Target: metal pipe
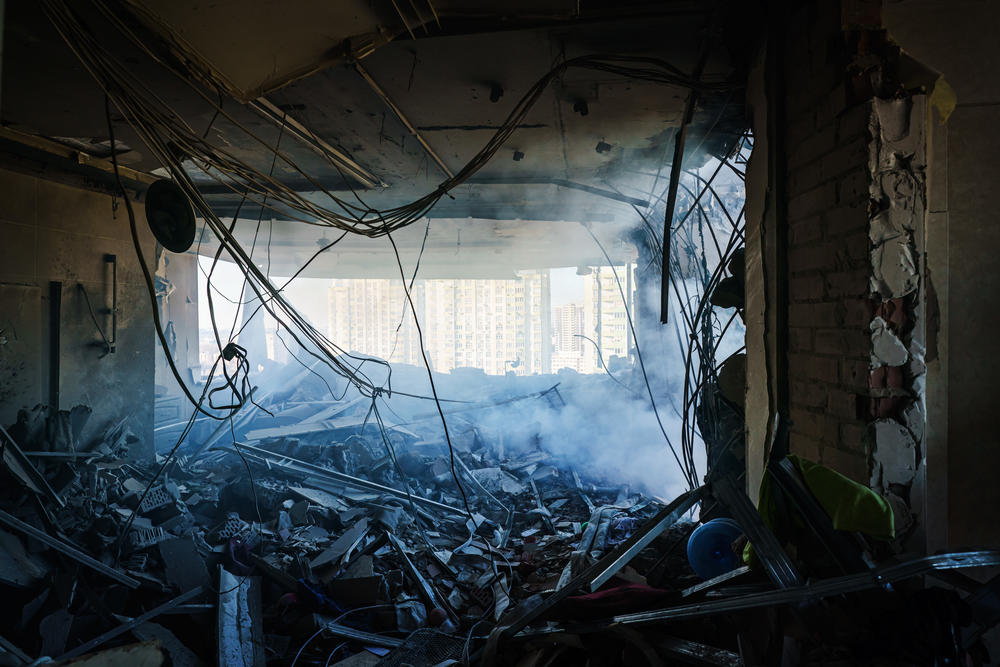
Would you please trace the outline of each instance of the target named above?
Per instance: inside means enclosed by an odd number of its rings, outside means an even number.
[[[5,512],[0,509],[0,522],[15,530],[24,534],[58,551],[84,565],[129,587],[134,589],[139,587],[140,582],[98,561],[85,553],[37,528],[28,524]]]
[[[151,619],[164,613],[172,608],[198,596],[202,593],[202,587],[199,586],[155,608],[116,627],[81,645],[57,658],[59,662],[79,656],[134,628]]]
[[[345,485],[389,495],[418,504],[467,518],[467,511],[427,499],[370,481],[358,478],[281,454],[273,452],[244,443],[236,443],[240,451],[248,451],[266,459],[270,459],[280,465],[280,461],[286,461],[311,473]]]

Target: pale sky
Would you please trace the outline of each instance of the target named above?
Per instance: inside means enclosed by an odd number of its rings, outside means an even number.
[[[551,269],[551,304],[553,308],[571,303],[582,303],[584,298],[584,277],[576,274],[576,267]]]

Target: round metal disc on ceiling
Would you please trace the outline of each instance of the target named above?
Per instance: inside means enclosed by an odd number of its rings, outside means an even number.
[[[172,180],[162,179],[153,183],[146,192],[145,211],[147,222],[154,236],[163,247],[175,253],[183,253],[192,246],[196,233],[195,217],[187,196]]]

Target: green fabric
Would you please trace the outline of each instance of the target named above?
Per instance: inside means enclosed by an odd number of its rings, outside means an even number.
[[[835,529],[850,532],[859,532],[881,540],[889,540],[895,536],[892,510],[887,501],[871,489],[852,480],[823,465],[790,454],[788,458],[800,472],[807,487],[830,517]],[[801,522],[799,517],[779,516],[779,502],[775,497],[770,475],[765,474],[760,489],[758,509],[764,522],[774,531],[783,543],[787,541],[778,527]],[[744,563],[755,566],[756,560],[752,546],[748,543],[744,551]]]

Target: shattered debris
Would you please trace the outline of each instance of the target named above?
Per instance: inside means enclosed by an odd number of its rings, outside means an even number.
[[[174,461],[137,462],[127,458],[127,419],[105,432],[101,443],[79,443],[26,416],[5,437],[23,439],[24,451],[74,451],[86,457],[5,458],[5,475],[19,481],[0,496],[0,582],[18,602],[1,649],[16,665],[40,655],[59,660],[114,658],[116,650],[153,664],[200,665],[367,665],[514,664],[525,651],[569,665],[591,656],[591,664],[632,665],[639,654],[667,661],[697,654],[712,664],[738,664],[743,629],[726,615],[683,612],[693,603],[768,605],[752,596],[798,591],[797,568],[810,573],[810,563],[788,557],[737,485],[724,478],[667,502],[568,467],[533,442],[518,448],[464,412],[472,437],[456,437],[452,450],[428,421],[378,428],[367,418],[365,402],[336,403],[309,396],[299,386],[294,404],[285,398],[264,402],[224,438],[209,424],[185,443]],[[703,583],[689,565],[686,544],[696,525],[688,517],[708,497],[714,514],[731,515],[756,542],[763,569],[740,567]],[[605,620],[619,614],[669,614],[673,605],[687,615],[682,639],[644,631],[643,624],[615,629]],[[912,473],[912,463],[876,454],[881,482],[897,491]],[[551,632],[562,632],[568,642],[557,650],[543,641]],[[33,419],[59,423],[67,417],[38,411]]]

